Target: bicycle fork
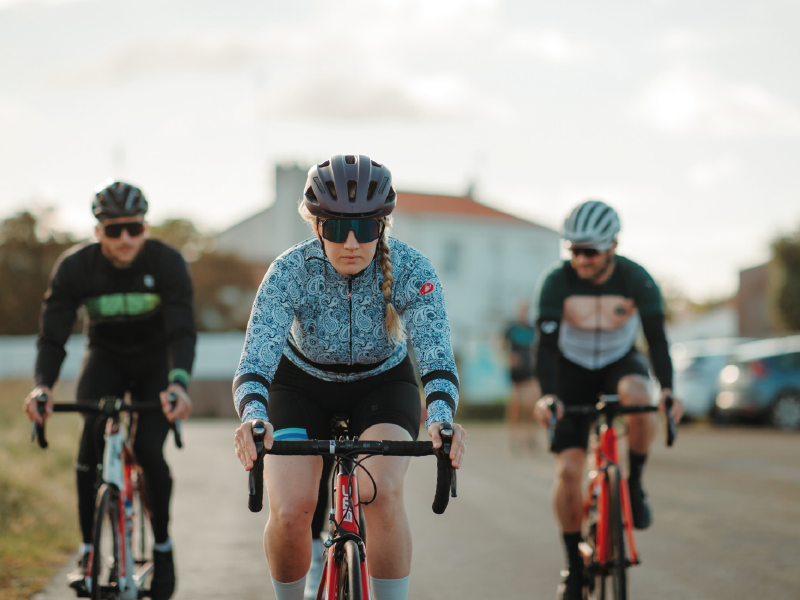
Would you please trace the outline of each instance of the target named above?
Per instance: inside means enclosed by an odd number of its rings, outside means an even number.
[[[326,548],[326,557],[322,580],[326,582],[326,594],[322,594],[322,586],[316,600],[338,600],[339,579],[340,571],[336,566],[337,561],[341,559],[340,553],[344,553],[344,542],[348,540],[354,540],[359,548],[362,567],[361,572],[361,588],[363,592],[363,600],[370,600],[368,567],[364,545],[361,536],[359,521],[359,496],[357,478],[357,470],[353,461],[341,461],[340,469],[335,478],[335,502],[330,514],[331,525],[328,538],[324,544]]]

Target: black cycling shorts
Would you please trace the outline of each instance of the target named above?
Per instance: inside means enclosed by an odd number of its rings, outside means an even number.
[[[596,370],[587,369],[562,357],[559,360],[558,397],[567,405],[592,404],[597,403],[599,394],[617,394],[619,381],[626,375],[641,375],[649,378],[649,369],[644,357],[633,347],[622,359]],[[568,415],[557,422],[551,451],[557,453],[570,448],[580,448],[587,449],[590,432],[594,419],[588,416]]]
[[[344,414],[349,417],[349,435],[358,437],[371,426],[382,423],[396,424],[408,431],[412,440],[416,440],[419,432],[421,412],[420,391],[415,377],[414,368],[408,356],[398,365],[380,374],[353,382],[326,382],[307,373],[295,365],[284,356],[280,362],[269,390],[268,417],[274,428],[275,439],[332,439],[331,420],[335,415]]]

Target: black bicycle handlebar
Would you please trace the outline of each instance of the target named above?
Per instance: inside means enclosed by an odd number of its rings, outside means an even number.
[[[275,440],[270,450],[264,448],[263,442],[266,431],[266,423],[260,419],[253,422],[253,438],[256,445],[257,457],[249,474],[249,490],[248,507],[253,512],[259,512],[263,506],[263,458],[265,454],[307,456],[318,456],[331,455],[346,457],[361,454],[391,456],[424,456],[435,455],[437,459],[437,486],[432,507],[435,514],[442,514],[448,505],[450,496],[457,497],[457,482],[454,468],[449,457],[453,433],[452,424],[443,423],[440,433],[443,443],[439,449],[434,449],[431,441],[408,442],[404,441],[319,440],[303,440],[299,441]]]
[[[610,420],[616,415],[631,414],[638,414],[657,411],[659,407],[651,405],[624,405],[619,403],[619,395],[605,395],[601,401],[593,405],[563,405],[563,415],[569,415],[594,416],[607,415]],[[673,396],[667,396],[665,400],[665,411],[667,419],[666,444],[668,448],[672,446],[677,436],[677,426],[671,414],[671,409],[673,405]],[[555,428],[557,420],[555,403],[550,399],[547,404],[551,414],[548,424],[548,435],[549,445],[552,452]]]
[[[126,404],[119,397],[106,397],[96,402],[58,403],[53,405],[53,412],[74,412],[103,414],[108,418],[124,412],[155,412],[162,411],[162,404],[153,402],[145,403]],[[49,446],[45,434],[45,421],[41,425],[34,422],[31,437],[31,442],[36,438],[41,448],[45,449]],[[37,410],[43,417],[46,409],[46,394],[40,394],[37,398]],[[175,430],[175,443],[178,448],[182,448],[182,441],[180,437],[180,430]]]

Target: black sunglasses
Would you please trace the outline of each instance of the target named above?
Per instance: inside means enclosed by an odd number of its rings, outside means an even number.
[[[103,230],[106,237],[113,238],[120,238],[123,230],[127,230],[130,237],[136,237],[142,234],[144,230],[144,224],[140,222],[127,222],[125,223],[121,223],[107,224],[103,225]]]
[[[371,242],[379,238],[383,229],[381,221],[373,219],[329,219],[322,222],[321,234],[324,239],[336,243],[343,243],[346,241],[350,231],[353,231],[358,242],[362,243]]]
[[[593,258],[599,255],[602,251],[595,248],[576,248],[574,247],[569,249],[575,258],[576,257],[583,255],[589,258]]]

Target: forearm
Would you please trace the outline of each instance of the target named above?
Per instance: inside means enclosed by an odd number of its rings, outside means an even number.
[[[663,389],[672,389],[673,383],[673,369],[669,352],[669,348],[664,328],[664,315],[649,315],[641,317],[643,330],[649,347],[649,354],[652,367],[657,379]]]

